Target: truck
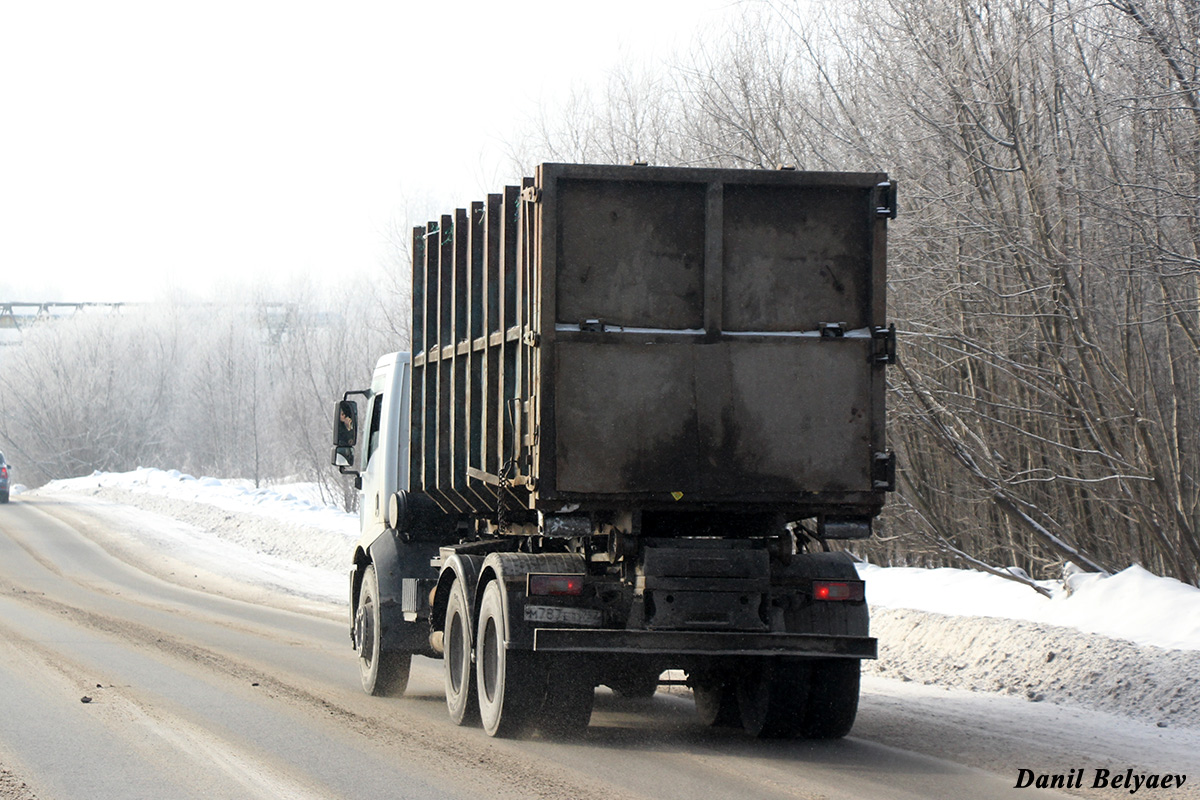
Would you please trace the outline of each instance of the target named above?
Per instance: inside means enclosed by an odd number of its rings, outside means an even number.
[[[896,211],[896,185],[886,174],[546,163],[520,183],[413,229],[410,348],[380,358],[368,389],[348,391],[336,403],[332,463],[359,484],[361,532],[350,567],[350,632],[366,693],[403,694],[414,654],[442,659],[447,711],[456,724],[480,724],[489,736],[575,735],[588,726],[597,686],[627,697],[649,697],[664,683],[690,686],[701,724],[740,726],[752,736],[834,738],[847,735],[857,714],[861,661],[877,657],[862,581],[842,541],[867,539],[896,477],[885,434],[885,371],[896,358],[896,329],[886,318],[886,230]]]

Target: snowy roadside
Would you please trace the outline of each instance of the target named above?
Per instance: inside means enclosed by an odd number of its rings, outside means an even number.
[[[1111,577],[1077,572],[1062,582],[1040,582],[1052,595],[1048,599],[1023,585],[978,572],[950,569],[881,568],[861,567],[872,609],[872,634],[880,640],[880,659],[865,666],[865,674],[930,685],[1017,696],[1035,703],[1047,702],[1118,714],[1159,728],[1188,728],[1200,733],[1200,643],[1200,591],[1175,580],[1158,577],[1135,565]]]
[[[222,481],[210,478],[195,478],[178,472],[143,468],[127,473],[97,473],[87,477],[57,481],[24,494],[37,498],[60,498],[81,506],[109,521],[113,537],[106,543],[136,562],[139,554],[151,550],[160,563],[171,564],[165,578],[187,566],[210,580],[225,580],[228,585],[260,588],[280,597],[337,607],[339,615],[345,606],[348,567],[352,544],[357,538],[358,518],[320,503],[312,486],[304,484],[255,489],[249,481]]]
[[[864,675],[935,687],[1014,696],[1033,703],[1059,704],[1124,716],[1143,725],[1191,733],[1200,738],[1200,590],[1132,568],[1114,576],[1074,575],[1065,583],[1047,583],[1054,597],[1046,598],[1023,586],[985,574],[951,569],[929,570],[864,566],[874,634],[880,641],[880,659],[867,665]],[[310,487],[299,485],[255,490],[245,482],[194,478],[172,471],[141,469],[127,474],[102,474],[49,484],[29,495],[91,503],[120,518],[125,534],[176,559],[227,578],[333,606],[344,606],[349,552],[356,535],[357,518],[313,501]]]

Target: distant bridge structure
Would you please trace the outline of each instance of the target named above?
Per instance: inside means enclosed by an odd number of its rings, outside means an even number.
[[[118,314],[129,304],[122,302],[11,302],[0,302],[0,345],[19,343],[21,330],[45,321],[64,319],[82,313]]]
[[[86,302],[76,303],[56,302],[0,302],[0,329],[19,329],[35,322],[48,319],[59,319],[79,313],[84,312],[119,313],[127,303],[119,302]]]
[[[23,330],[44,322],[67,319],[80,314],[110,315],[123,313],[128,309],[147,308],[151,303],[103,302],[16,302],[0,301],[0,345],[19,344]],[[337,321],[337,315],[325,312],[301,312],[299,303],[250,303],[236,308],[247,315],[249,324],[261,331],[269,343],[277,344],[297,327],[325,327]],[[192,304],[216,309],[223,304],[199,303]]]

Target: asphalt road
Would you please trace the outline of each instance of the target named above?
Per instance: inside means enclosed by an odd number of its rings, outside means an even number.
[[[476,728],[455,728],[445,715],[440,662],[416,659],[408,696],[396,700],[363,696],[342,610],[284,600],[248,602],[246,593],[179,579],[177,565],[115,556],[97,542],[107,542],[101,523],[70,503],[40,498],[16,499],[0,508],[0,799],[13,800],[244,798],[680,798],[954,798],[1045,797],[1053,794],[1013,789],[1013,775],[980,772],[969,752],[959,763],[895,746],[904,741],[903,703],[865,705],[854,735],[840,742],[759,742],[736,731],[700,727],[686,692],[660,693],[648,701],[623,701],[600,689],[590,729],[573,742],[493,740]],[[921,715],[922,738],[958,735]]]

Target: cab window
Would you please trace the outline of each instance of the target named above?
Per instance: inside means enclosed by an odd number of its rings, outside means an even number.
[[[367,450],[365,462],[368,464],[379,443],[382,413],[382,408],[383,394],[375,394],[371,400],[371,415],[367,438]]]

